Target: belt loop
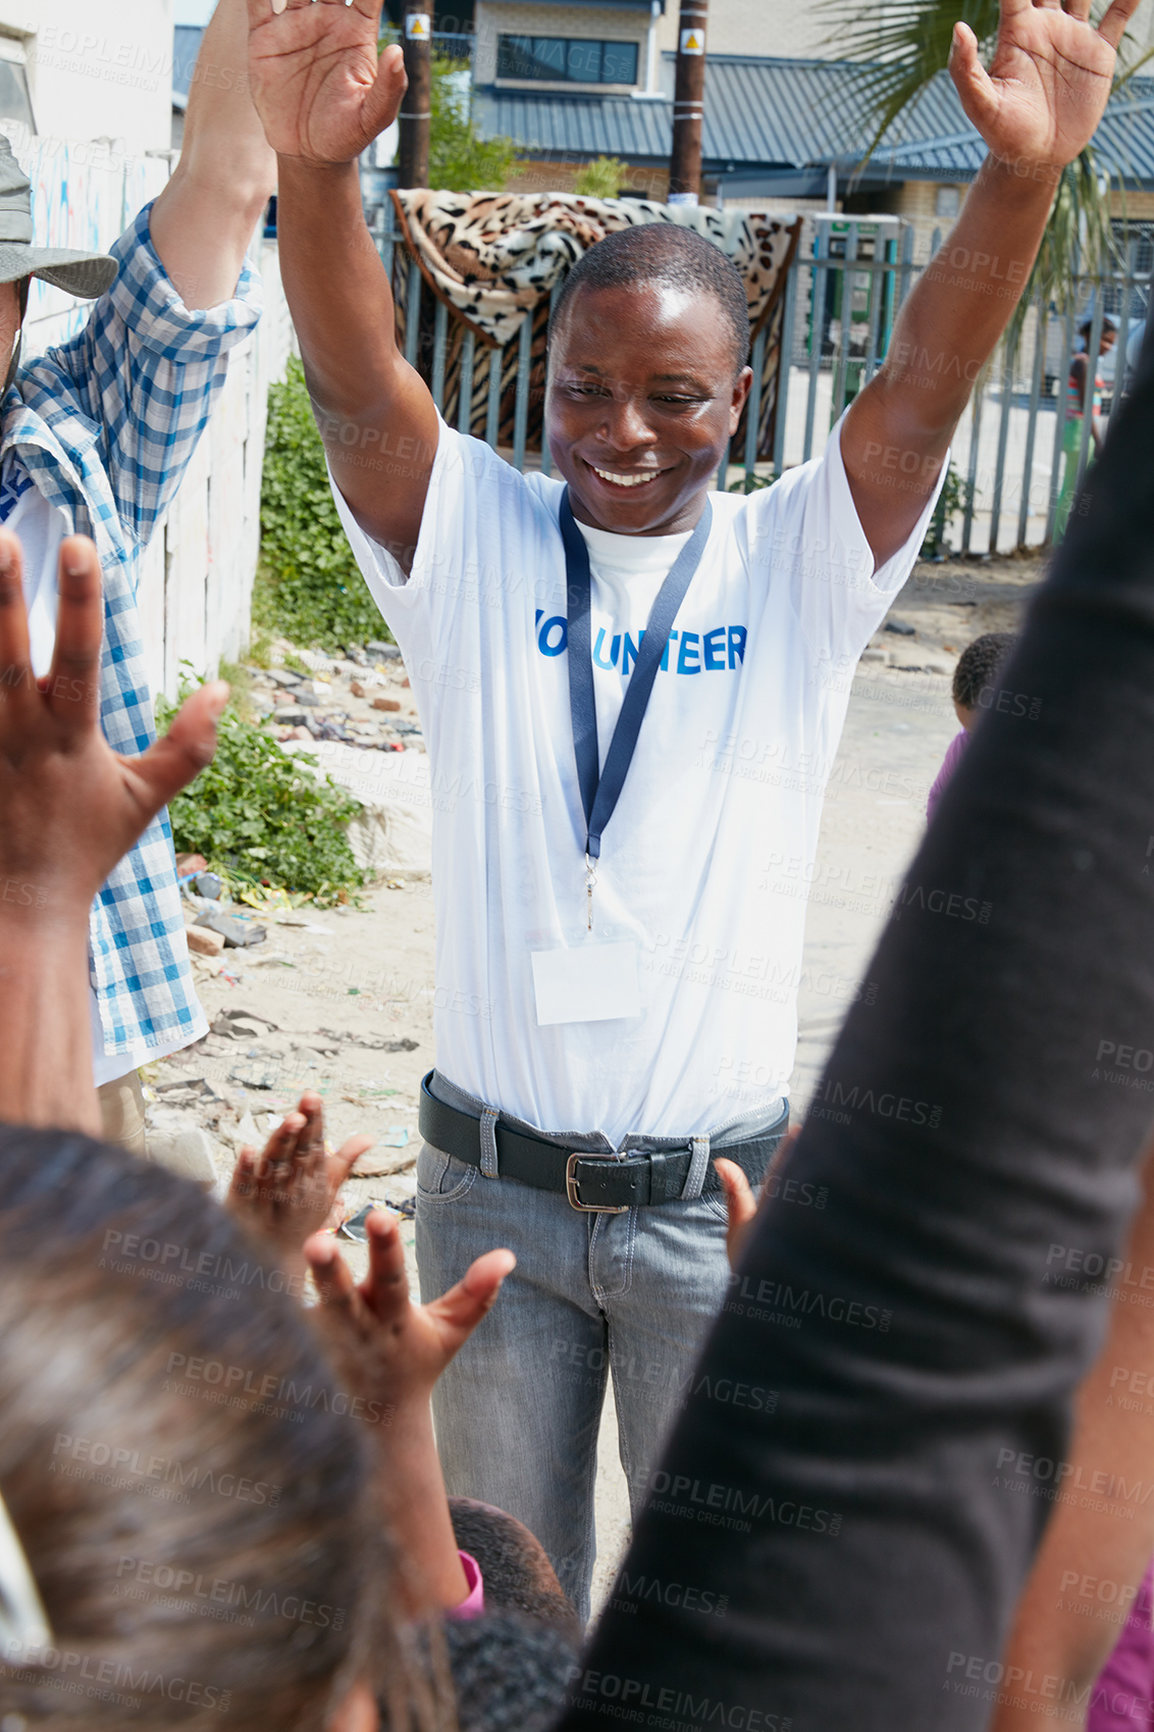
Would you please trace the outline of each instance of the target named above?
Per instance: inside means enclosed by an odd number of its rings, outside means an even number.
[[[692,1200],[700,1198],[707,1171],[710,1154],[710,1136],[708,1134],[691,1138],[692,1157],[684,1185],[680,1194],[682,1200]]]
[[[499,1116],[499,1111],[486,1106],[482,1108],[480,1124],[481,1161],[480,1168],[483,1177],[495,1179],[499,1176],[498,1167],[498,1157],[495,1132]]]

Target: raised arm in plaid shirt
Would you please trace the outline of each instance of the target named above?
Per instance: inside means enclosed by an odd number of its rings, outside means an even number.
[[[33,484],[66,517],[69,531],[90,535],[98,546],[103,571],[105,619],[101,704],[102,729],[115,750],[134,755],[156,738],[136,602],[140,557],[179,485],[226,375],[228,350],[252,331],[261,313],[259,283],[246,265],[232,300],[205,311],[188,312],[168,279],[151,241],[148,206],[112,249],[120,272],[77,338],[22,365],[3,402],[1,516]],[[207,1026],[193,989],[168,816],[163,812],[114,871],[93,906],[90,923],[90,966],[107,1054],[136,1053],[142,1045],[167,1050],[198,1038]]]

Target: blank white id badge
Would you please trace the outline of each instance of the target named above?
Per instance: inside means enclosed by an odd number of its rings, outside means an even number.
[[[641,1015],[637,946],[630,942],[585,942],[570,948],[554,948],[531,953],[538,1025],[635,1018]]]

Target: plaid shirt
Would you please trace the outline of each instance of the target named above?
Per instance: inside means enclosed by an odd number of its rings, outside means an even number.
[[[98,547],[103,571],[105,626],[101,676],[101,724],[115,751],[138,755],[156,738],[136,598],[140,556],[176,492],[227,372],[227,351],[251,332],[260,314],[259,282],[245,265],[233,300],[205,311],[187,311],[169,280],[151,241],[147,206],[112,249],[120,272],[76,338],[21,365],[2,403],[0,521],[27,488],[34,485],[66,518],[69,531],[89,535]],[[107,1053],[128,1052],[138,1042],[159,1047],[200,1036],[205,1021],[192,984],[169,820],[163,811],[111,874],[93,906],[90,922],[90,969]]]

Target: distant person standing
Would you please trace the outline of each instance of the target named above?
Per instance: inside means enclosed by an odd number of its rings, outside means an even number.
[[[1079,456],[1082,444],[1089,345],[1093,320],[1087,319],[1078,327],[1084,348],[1072,355],[1067,383],[1063,440],[1064,468],[1062,486],[1056,506],[1055,536],[1060,537],[1065,532],[1076,488]],[[1106,424],[1101,413],[1102,394],[1106,383],[1098,369],[1100,358],[1112,349],[1117,340],[1117,323],[1107,314],[1103,320],[1090,405],[1092,449],[1091,462],[1100,450]]]
[[[987,633],[972,641],[961,654],[955,669],[952,685],[952,701],[961,729],[949,746],[927,799],[927,820],[931,820],[942,795],[957,769],[982,710],[990,707],[996,694],[998,673],[1016,640],[1013,633]]]

